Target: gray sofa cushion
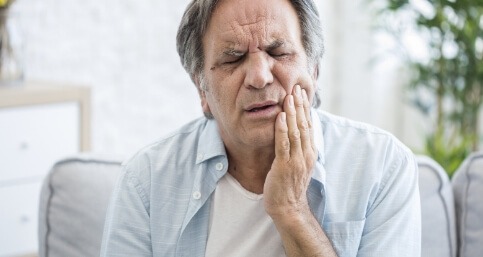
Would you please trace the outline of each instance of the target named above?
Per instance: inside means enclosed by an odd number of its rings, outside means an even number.
[[[452,181],[454,192],[458,222],[458,233],[459,257],[479,257],[483,256],[483,151],[469,156],[456,172]]]
[[[457,249],[456,244],[456,231],[455,210],[451,185],[447,175],[441,166],[433,160],[427,157],[418,156],[419,178],[419,185],[421,200],[422,226],[422,257],[455,257]]]
[[[53,257],[99,256],[104,222],[110,196],[119,175],[121,161],[117,158],[85,156],[79,156],[74,158],[65,159],[55,164],[43,184],[40,198],[39,215],[39,256],[44,257],[48,256]]]

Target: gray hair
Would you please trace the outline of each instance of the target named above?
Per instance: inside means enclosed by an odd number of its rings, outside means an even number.
[[[204,56],[202,40],[207,27],[218,0],[192,0],[185,11],[178,29],[177,38],[177,50],[184,68],[189,74],[194,83],[196,75],[200,76],[199,79],[203,77]],[[319,65],[319,61],[322,57],[324,52],[323,35],[318,11],[315,3],[311,0],[290,0],[291,3],[298,15],[301,27],[303,45],[308,57],[309,65],[309,69]],[[313,106],[320,107],[321,100],[318,92],[316,90]]]

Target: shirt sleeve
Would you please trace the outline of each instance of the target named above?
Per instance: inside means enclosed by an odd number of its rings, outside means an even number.
[[[149,200],[139,182],[139,179],[123,165],[123,170],[112,196],[108,210],[104,227],[103,240],[100,257],[117,256],[124,256],[129,257],[133,256],[142,257],[152,256],[152,249],[150,236]]]
[[[397,157],[387,163],[386,167],[387,172],[381,182],[381,186],[377,195],[374,201],[369,208],[367,214],[364,228],[357,256],[365,257],[372,256],[416,257],[421,255],[421,213],[418,180],[418,169],[414,156],[409,150],[399,149]]]

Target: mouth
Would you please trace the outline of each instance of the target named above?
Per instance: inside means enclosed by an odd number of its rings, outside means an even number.
[[[247,110],[249,112],[253,113],[261,111],[266,110],[274,106],[275,105],[265,105],[267,106],[258,107]]]
[[[246,108],[245,107],[245,111],[252,113],[261,112],[272,108],[276,106],[277,106],[277,102],[273,101],[265,101],[267,102],[257,103],[250,105]]]

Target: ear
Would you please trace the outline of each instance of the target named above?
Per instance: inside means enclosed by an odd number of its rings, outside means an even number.
[[[199,75],[196,75],[194,79],[195,84],[198,91],[201,103],[203,113],[206,115],[207,114],[211,114],[211,111],[208,102],[206,98],[206,88],[204,91],[202,88],[201,82],[199,78]]]
[[[315,84],[317,80],[319,75],[319,63],[318,63],[316,64],[315,64],[313,69],[312,76],[313,81]]]

